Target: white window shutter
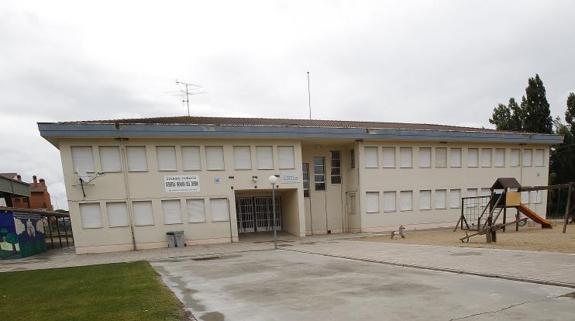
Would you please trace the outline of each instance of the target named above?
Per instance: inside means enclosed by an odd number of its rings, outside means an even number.
[[[383,154],[383,167],[386,168],[395,168],[396,166],[395,161],[396,163],[396,156],[395,147],[384,147],[382,148]]]
[[[182,223],[182,219],[181,206],[180,200],[162,200],[162,206],[164,217],[164,224],[175,224]]]
[[[534,165],[540,167],[544,166],[544,155],[545,153],[543,149],[536,149],[534,153]]]
[[[478,149],[474,148],[469,148],[468,151],[468,167],[478,167],[478,155],[479,157]]]
[[[396,192],[394,191],[387,191],[383,193],[384,212],[392,212],[396,211]]]
[[[412,191],[401,191],[400,194],[400,210],[403,211],[409,211],[413,209],[413,195]]]
[[[446,190],[442,189],[440,190],[435,190],[435,208],[438,209],[445,209],[446,207],[446,199],[447,195]]]
[[[157,152],[157,156],[158,170],[163,171],[173,171],[177,170],[177,166],[176,155],[175,147],[171,146],[157,146],[156,148]]]
[[[443,168],[447,167],[447,148],[439,147],[440,148],[436,148],[435,153],[436,153],[435,157],[436,163],[436,168]]]
[[[528,191],[524,191],[526,192],[521,192],[521,203],[526,204],[528,204],[530,200],[529,201],[529,196],[530,196]]]
[[[74,169],[72,169],[76,172],[94,172],[94,162],[92,150],[92,147],[71,147],[72,157]]]
[[[531,149],[524,149],[523,152],[522,162],[524,167],[531,167],[532,165],[532,154],[533,154]]]
[[[450,192],[450,208],[460,208],[461,198],[461,190],[459,189],[451,189]]]
[[[198,222],[205,222],[205,203],[204,199],[189,199],[185,202],[187,203],[188,221],[189,222],[193,223]]]
[[[520,166],[520,150],[518,149],[511,149],[510,154],[510,166],[512,167],[516,167]]]
[[[495,148],[494,161],[494,166],[497,167],[505,167],[505,152],[506,150],[502,148],[497,148],[496,150]]]
[[[182,146],[182,151],[183,171],[194,171],[201,170],[201,166],[200,147],[198,146]]]
[[[378,147],[366,146],[365,148],[364,146],[365,162],[365,167],[368,168],[376,168],[379,166],[378,161]]]
[[[419,150],[419,167],[424,168],[429,168],[431,167],[432,149],[433,148],[427,147],[420,147]]]
[[[127,146],[128,169],[129,171],[140,172],[148,170],[146,152],[146,148],[142,146]]]
[[[400,150],[400,166],[403,168],[409,168],[413,166],[412,161],[412,148],[410,147],[401,147]]]
[[[366,212],[369,213],[379,213],[379,192],[366,192]]]
[[[108,220],[109,227],[120,227],[129,225],[128,221],[128,217],[127,206],[125,202],[111,202],[106,204]]]
[[[279,168],[282,169],[294,169],[295,167],[295,162],[294,147],[292,146],[279,146],[278,148]]]
[[[419,193],[419,208],[424,210],[431,209],[431,190],[421,190]]]
[[[450,151],[450,166],[454,168],[458,168],[462,167],[462,152],[461,148],[451,148]]]
[[[153,208],[151,201],[137,201],[132,203],[134,215],[134,225],[139,226],[154,225]]]
[[[221,146],[207,146],[206,148],[205,146],[206,158],[206,165],[208,170],[223,170],[225,169],[224,162],[224,156],[223,147]]]
[[[256,152],[257,168],[260,169],[272,169],[274,168],[273,161],[273,148],[270,146],[257,146],[256,148]]]
[[[85,203],[83,204],[79,204],[81,217],[82,217],[82,224],[83,228],[98,228],[102,227],[102,219],[100,211],[100,203]]]
[[[216,222],[221,221],[228,221],[229,219],[229,208],[228,199],[224,198],[212,198],[214,199],[210,199],[210,207],[211,211],[212,221]]]
[[[251,164],[251,150],[249,146],[234,146],[234,165],[237,170],[251,169],[252,165]]]
[[[119,147],[115,146],[102,146],[99,148],[100,156],[101,168],[103,172],[121,172],[122,168],[120,153]]]
[[[481,166],[484,167],[491,167],[492,159],[492,149],[488,148],[485,148],[481,149]]]

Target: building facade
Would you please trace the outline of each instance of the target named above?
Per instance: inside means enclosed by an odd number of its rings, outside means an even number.
[[[279,119],[192,117],[160,118],[39,124],[41,135],[60,150],[77,253],[101,252],[166,247],[166,232],[184,230],[187,244],[238,242],[243,234],[271,231],[274,223],[280,230],[299,237],[328,233],[385,231],[395,229],[401,224],[409,228],[428,228],[454,225],[460,216],[461,197],[486,194],[497,177],[515,177],[522,185],[547,185],[550,145],[561,142],[562,137],[554,135],[501,132],[492,130],[438,125]],[[546,193],[526,194],[524,202],[545,216]],[[279,214],[273,222],[270,175],[278,175],[276,206]]]

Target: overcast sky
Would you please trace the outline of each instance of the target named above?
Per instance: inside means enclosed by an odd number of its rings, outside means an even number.
[[[58,150],[39,136],[36,122],[161,116],[186,114],[181,98],[175,95],[176,78],[201,85],[206,93],[190,98],[193,115],[279,117],[307,118],[306,70],[311,72],[313,118],[419,122],[491,127],[488,122],[493,107],[511,97],[521,98],[529,76],[539,73],[545,84],[553,115],[563,115],[568,92],[575,90],[575,1],[462,1],[458,0],[444,1],[176,1],[45,1],[1,0],[0,5],[0,135],[1,145],[0,172],[20,172],[27,181],[34,174],[47,179],[55,207],[67,208],[61,165]]]

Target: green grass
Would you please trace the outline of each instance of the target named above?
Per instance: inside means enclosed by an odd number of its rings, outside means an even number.
[[[23,320],[40,320],[44,321],[61,320],[93,320],[120,321],[140,320],[144,321],[167,320],[184,320],[184,313],[178,300],[162,283],[152,267],[146,262],[136,262],[80,267],[16,272],[0,273],[0,320],[14,321]]]

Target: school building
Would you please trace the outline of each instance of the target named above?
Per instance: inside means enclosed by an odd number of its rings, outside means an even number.
[[[460,216],[461,197],[487,194],[492,183],[499,177],[514,177],[523,185],[548,185],[550,146],[561,142],[563,137],[556,135],[508,132],[477,128],[424,124],[292,119],[194,117],[162,117],[156,118],[45,123],[38,124],[41,135],[60,151],[77,253],[89,253],[167,247],[166,232],[184,231],[187,244],[238,242],[244,234],[271,231],[274,223],[279,230],[299,237],[330,233],[390,231],[404,224],[408,229],[453,226]],[[545,215],[546,193],[528,193],[523,201],[540,214]],[[270,175],[278,175],[276,206],[279,217],[273,222]]]

